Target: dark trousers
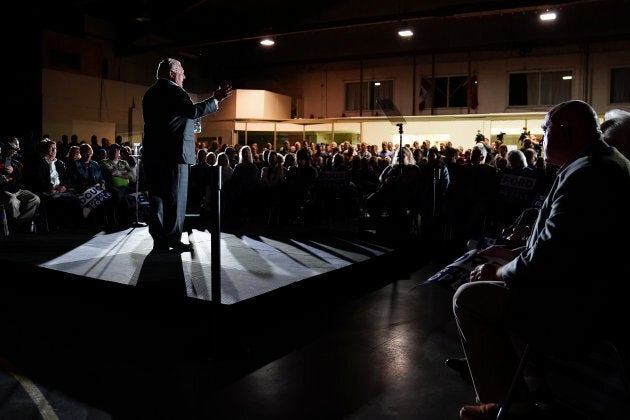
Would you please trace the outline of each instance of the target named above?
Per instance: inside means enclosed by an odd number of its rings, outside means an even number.
[[[145,165],[146,180],[148,189],[150,206],[148,221],[149,231],[155,242],[172,243],[181,241],[181,236],[183,232],[187,200],[189,165],[185,164],[167,165],[159,164],[154,167]]]

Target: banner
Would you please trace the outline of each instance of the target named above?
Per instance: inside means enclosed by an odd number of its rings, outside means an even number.
[[[143,192],[135,192],[127,195],[126,198],[127,204],[129,208],[135,208],[136,206],[136,201],[138,206],[139,207],[147,207],[149,206],[149,202],[146,196]]]
[[[88,208],[93,209],[101,206],[104,202],[112,197],[112,196],[109,192],[105,190],[99,185],[96,185],[87,189],[83,193],[79,195],[80,203],[83,208]]]
[[[477,255],[479,249],[474,249],[469,251],[439,271],[429,278],[419,284],[441,283],[455,290],[462,284],[470,281],[470,272],[478,265],[489,263],[496,263],[502,265],[508,262],[505,260],[493,257]]]

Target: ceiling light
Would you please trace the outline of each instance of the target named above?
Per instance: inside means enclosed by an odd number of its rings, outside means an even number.
[[[398,31],[398,35],[401,37],[406,37],[404,38],[410,37],[414,35],[413,31],[409,28],[402,28]]]
[[[272,46],[276,43],[275,42],[273,39],[269,38],[263,38],[265,39],[261,39],[260,44],[264,46]]]
[[[557,17],[555,12],[551,12],[547,10],[544,13],[540,14],[540,20],[543,21],[551,21],[556,19],[556,17]]]
[[[572,75],[566,75],[561,77],[563,78],[561,79],[566,80],[572,80]]]

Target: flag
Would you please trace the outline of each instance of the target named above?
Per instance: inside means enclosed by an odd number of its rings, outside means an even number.
[[[419,105],[418,106],[419,111],[423,111],[426,106],[432,91],[433,85],[431,79],[429,79],[422,77],[420,85]]]
[[[471,109],[477,109],[478,105],[478,80],[476,74],[469,77],[467,82],[468,106]]]

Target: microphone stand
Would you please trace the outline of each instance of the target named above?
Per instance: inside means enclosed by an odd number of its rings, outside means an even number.
[[[400,174],[402,177],[403,171],[403,166],[404,162],[403,157],[403,149],[402,151],[403,145],[403,123],[397,123],[396,126],[398,126],[398,129],[400,137],[399,153],[398,160]]]
[[[131,156],[137,159],[135,169],[136,173],[135,206],[135,222],[130,226],[134,227],[147,227],[146,223],[139,221],[139,192],[140,174],[141,154],[133,154]]]

